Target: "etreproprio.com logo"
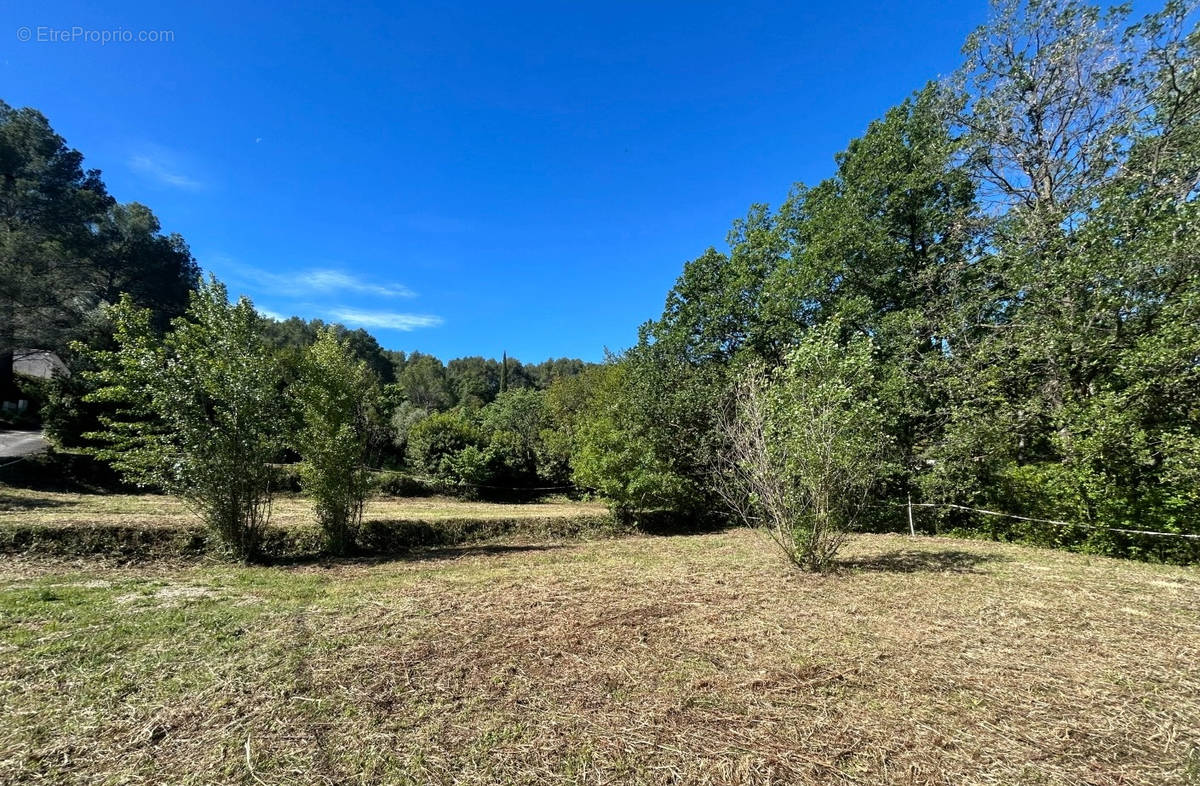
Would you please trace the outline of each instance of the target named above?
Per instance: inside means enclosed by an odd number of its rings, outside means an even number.
[[[103,45],[121,43],[170,43],[175,41],[175,34],[173,30],[158,30],[115,28],[103,29],[79,26],[57,27],[40,25],[32,27],[24,25],[16,29],[17,41],[24,43],[82,43]]]

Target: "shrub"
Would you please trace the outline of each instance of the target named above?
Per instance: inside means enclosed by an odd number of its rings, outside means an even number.
[[[336,554],[346,554],[354,548],[371,479],[366,463],[373,423],[377,418],[378,380],[366,363],[356,358],[347,340],[339,337],[333,329],[325,327],[305,353],[298,378],[290,391],[297,406],[300,425],[293,445],[301,457],[300,472],[302,491],[313,498],[318,522],[325,536],[328,549]]]
[[[152,328],[150,310],[137,308],[127,296],[112,308],[117,350],[94,353],[98,370],[91,375],[98,388],[88,399],[117,405],[113,413],[102,417],[102,430],[84,436],[98,440],[104,446],[93,451],[137,485],[158,487],[187,501],[236,556],[247,561],[259,555],[263,532],[269,517],[274,471],[271,464],[282,447],[285,424],[280,373],[262,340],[260,321],[250,301],[244,298],[230,305],[225,288],[214,279],[193,293],[187,315],[172,321],[172,331],[160,341]]]
[[[542,391],[525,388],[509,389],[479,411],[483,431],[489,436],[487,452],[494,481],[501,485],[515,487],[539,486],[549,475],[550,470],[545,459],[546,450],[542,435],[547,419],[545,395]]]
[[[609,501],[615,515],[623,521],[629,520],[634,511],[661,508],[688,508],[689,497],[696,497],[693,485],[677,473],[651,440],[634,414],[633,390],[629,380],[630,368],[624,361],[597,368],[585,374],[589,386],[586,399],[575,417],[571,458],[574,480],[579,486],[594,490]]]
[[[477,427],[462,413],[457,410],[433,414],[417,423],[409,430],[407,452],[408,462],[413,469],[437,481],[448,481],[456,483],[475,482],[479,463],[476,459],[466,462],[458,455],[469,446],[483,452],[487,442]]]
[[[715,485],[734,513],[749,525],[763,528],[796,566],[818,571],[827,569],[864,509],[870,491],[883,472],[886,443],[883,418],[873,395],[870,342],[859,338],[844,346],[834,339],[833,329],[814,330],[788,355],[783,366],[769,377],[760,372],[749,373],[734,389],[734,399],[720,427],[726,445],[718,461]]]

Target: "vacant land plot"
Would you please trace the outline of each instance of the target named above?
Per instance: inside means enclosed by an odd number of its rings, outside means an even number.
[[[706,783],[1159,784],[1197,782],[1200,770],[1200,572],[988,543],[868,536],[854,540],[839,576],[817,577],[792,572],[754,532],[734,531],[694,536],[646,537],[536,545],[510,543],[427,551],[406,560],[342,562],[270,568],[154,563],[114,568],[85,560],[11,557],[0,570],[0,781],[72,783]]]

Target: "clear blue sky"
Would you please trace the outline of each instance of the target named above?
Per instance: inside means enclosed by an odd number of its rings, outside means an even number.
[[[148,203],[168,230],[182,233],[201,264],[268,312],[341,321],[370,329],[385,347],[453,356],[507,352],[529,362],[560,355],[593,359],[633,343],[639,323],[656,316],[684,261],[723,241],[730,222],[756,201],[780,202],[794,181],[815,182],[832,172],[833,155],[872,120],[926,82],[957,67],[962,39],[987,16],[985,2],[836,3],[736,2],[357,5],[348,11],[314,3],[46,3],[7,7],[1,32],[2,98],[13,105],[37,107],[103,177],[118,200]],[[169,30],[171,43],[47,41],[45,29]]]

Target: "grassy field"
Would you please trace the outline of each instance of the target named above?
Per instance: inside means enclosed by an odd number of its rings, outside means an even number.
[[[122,525],[149,528],[194,526],[200,524],[194,514],[177,498],[152,494],[80,494],[0,487],[0,526],[9,523],[41,523],[63,526]],[[608,509],[602,504],[558,499],[520,505],[465,501],[443,497],[382,497],[371,499],[364,512],[367,521],[406,520],[434,521],[461,518],[560,518],[605,515]],[[272,507],[271,525],[287,528],[310,526],[313,518],[311,502],[297,495],[278,495]]]
[[[130,560],[173,558],[201,558],[219,556],[220,546],[209,537],[199,518],[178,499],[160,495],[64,493],[0,487],[0,553],[39,553],[71,556],[95,554]],[[477,542],[518,535],[540,539],[610,536],[629,529],[618,526],[605,505],[561,499],[522,504],[471,502],[442,497],[405,498],[381,496],[368,501],[360,540],[364,554],[397,554],[419,547]],[[321,551],[322,543],[310,502],[297,495],[277,495],[264,547],[269,561],[311,559]]]
[[[12,556],[0,564],[0,783],[478,784],[643,783],[1153,784],[1200,783],[1200,572],[983,542],[862,536],[852,542],[837,576],[796,574],[757,534],[739,530],[701,535],[535,543],[518,540],[420,551],[407,557],[263,567],[155,562],[127,565],[84,559]],[[112,516],[163,516],[163,499],[108,498]],[[74,515],[71,503],[2,515]],[[451,504],[408,500],[396,506]]]

